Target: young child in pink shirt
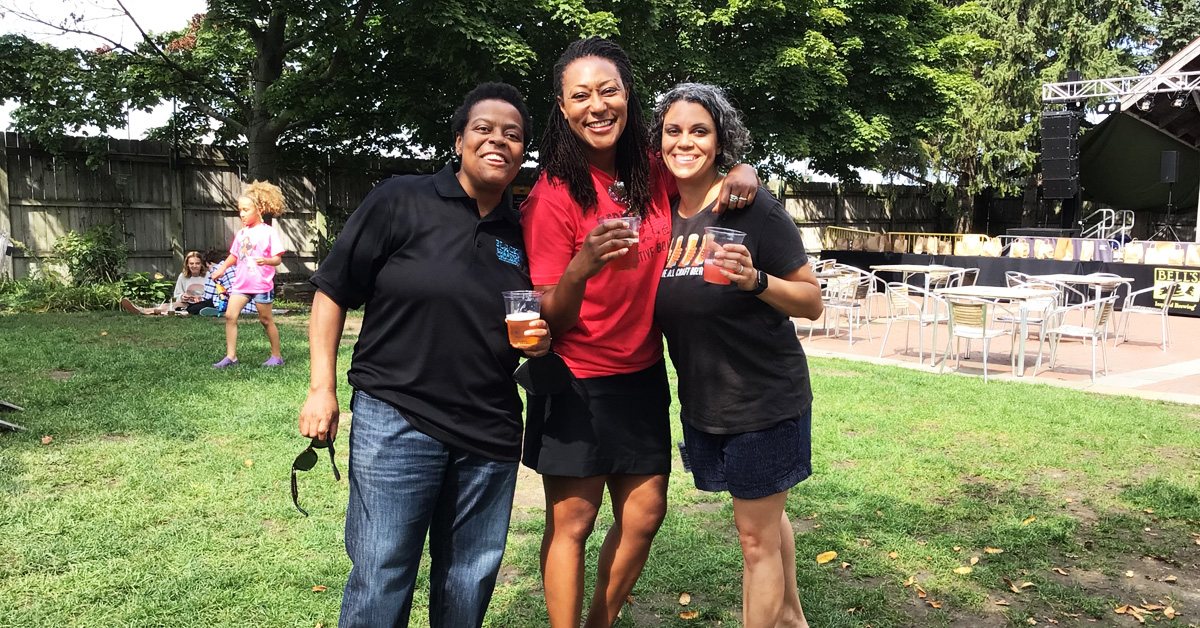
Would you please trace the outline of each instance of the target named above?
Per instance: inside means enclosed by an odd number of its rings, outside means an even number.
[[[227,355],[212,366],[217,369],[238,365],[236,350],[238,329],[237,324],[240,311],[248,302],[253,302],[259,313],[259,320],[265,328],[270,344],[270,357],[262,366],[280,366],[284,364],[281,354],[279,334],[272,313],[275,267],[279,265],[284,250],[277,231],[261,219],[263,215],[278,216],[285,211],[283,195],[277,186],[257,180],[246,186],[237,204],[243,227],[236,233],[228,258],[209,274],[214,278],[221,277],[228,267],[236,264],[236,273],[225,314]]]

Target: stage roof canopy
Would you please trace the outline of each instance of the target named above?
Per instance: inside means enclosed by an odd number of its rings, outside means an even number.
[[[1200,192],[1200,90],[1187,93],[1127,94],[1120,101],[1120,113],[1109,116],[1098,125],[1083,134],[1080,147],[1080,180],[1086,198],[1115,209],[1164,211],[1170,195],[1176,211],[1195,210]],[[1150,76],[1200,72],[1200,37],[1153,72]],[[1177,151],[1179,155],[1177,182],[1172,185],[1160,182],[1163,151]],[[1184,98],[1182,107],[1175,106],[1176,97]],[[1138,105],[1147,100],[1150,107],[1145,111]]]

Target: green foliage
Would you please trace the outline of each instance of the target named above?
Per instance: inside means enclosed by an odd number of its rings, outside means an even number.
[[[158,273],[143,272],[127,274],[120,282],[120,289],[123,296],[136,304],[156,304],[168,302],[173,295],[175,281]]]
[[[1156,17],[1156,32],[1155,41],[1158,45],[1153,54],[1153,58],[1156,63],[1161,64],[1180,51],[1200,35],[1200,0],[1151,0],[1150,9]]]
[[[1016,194],[1037,169],[1039,121],[1043,106],[1040,100],[1040,84],[1065,80],[1068,70],[1079,70],[1085,79],[1136,74],[1151,69],[1146,54],[1152,39],[1152,18],[1143,1],[1117,2],[1102,0],[976,0],[967,2],[941,0],[952,7],[955,37],[964,54],[957,59],[960,74],[974,79],[957,84],[958,105],[951,123],[927,145],[931,169],[951,174],[960,186],[974,193],[989,186],[1004,194]]]
[[[53,279],[42,278],[0,282],[0,312],[76,312],[117,309],[122,295],[120,284],[108,283],[73,285],[67,285]]]
[[[270,177],[281,158],[318,162],[320,153],[451,157],[448,118],[467,90],[483,80],[506,80],[526,93],[537,127],[555,110],[549,68],[568,43],[582,36],[603,35],[622,43],[635,63],[641,96],[651,105],[655,95],[683,80],[706,81],[724,86],[746,113],[755,142],[750,158],[777,172],[788,162],[810,157],[815,168],[853,179],[855,167],[881,168],[920,162],[929,135],[947,130],[947,116],[970,77],[957,64],[974,41],[953,34],[952,14],[935,0],[835,3],[825,1],[657,0],[642,2],[563,0],[515,0],[499,5],[489,0],[332,3],[304,0],[268,4],[250,0],[209,0],[209,11],[176,32],[154,33],[134,48],[56,51],[22,39],[11,39],[10,76],[36,71],[37,86],[21,80],[0,96],[19,99],[18,128],[69,131],[84,119],[97,118],[103,131],[123,106],[142,107],[176,98],[180,107],[170,126],[152,132],[153,138],[198,141],[215,121],[217,144],[247,151],[250,177]],[[81,105],[66,113],[55,104],[69,97]],[[73,90],[52,83],[66,76]]]
[[[77,286],[82,286],[97,283],[112,283],[118,281],[124,273],[128,250],[126,244],[119,237],[113,225],[97,224],[82,233],[72,231],[58,238],[53,248],[55,256],[67,266],[72,283]]]

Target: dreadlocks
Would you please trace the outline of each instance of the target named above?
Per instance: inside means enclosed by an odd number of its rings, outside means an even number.
[[[626,126],[616,145],[617,179],[625,184],[625,200],[632,213],[644,217],[652,203],[649,153],[650,147],[649,136],[640,101],[635,93],[631,63],[627,55],[616,43],[596,37],[576,41],[569,45],[554,66],[554,95],[556,100],[562,97],[562,77],[568,65],[579,58],[596,57],[612,62],[616,67],[628,97]],[[573,200],[586,211],[597,206],[597,197],[581,140],[575,135],[561,111],[553,106],[540,145],[540,171],[566,184]]]

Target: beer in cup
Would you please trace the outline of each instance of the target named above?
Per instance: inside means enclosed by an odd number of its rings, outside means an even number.
[[[543,293],[539,291],[507,291],[502,293],[505,300],[506,310],[506,323],[510,345],[518,349],[528,349],[537,345],[539,341],[538,336],[524,336],[526,330],[532,329],[531,323],[540,318],[540,299]]]
[[[705,252],[703,277],[706,282],[723,285],[731,284],[731,280],[725,277],[720,271],[723,267],[713,263],[721,260],[714,259],[714,253],[723,250],[723,244],[741,244],[746,236],[745,232],[717,227],[706,227],[706,248]]]
[[[642,218],[637,216],[623,216],[618,218],[598,218],[598,224],[604,224],[610,221],[624,221],[629,225],[629,229],[633,231],[635,235],[627,253],[623,256],[609,263],[612,268],[619,271],[632,270],[638,267],[640,246],[639,231]]]

